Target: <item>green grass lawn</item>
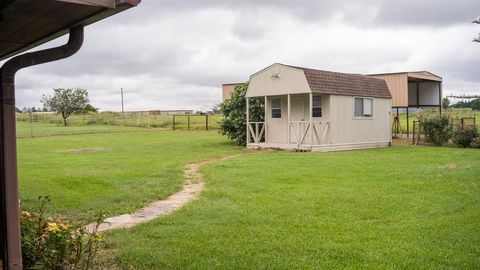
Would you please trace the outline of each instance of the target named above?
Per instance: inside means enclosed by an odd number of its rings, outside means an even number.
[[[206,190],[199,199],[171,215],[131,229],[106,233],[105,248],[117,254],[116,261],[127,269],[368,269],[480,269],[480,255],[480,151],[469,149],[422,147],[394,147],[390,148],[334,153],[303,153],[269,152],[244,154],[234,159],[208,165],[202,169],[207,178]]]
[[[76,136],[61,136],[21,139],[17,140],[18,147],[19,178],[22,208],[33,209],[39,195],[49,195],[53,202],[49,212],[73,218],[90,218],[101,209],[112,215],[131,212],[142,207],[151,201],[164,198],[180,189],[183,183],[183,168],[187,163],[240,151],[240,147],[235,146],[214,132],[196,131],[186,132],[182,131],[170,132],[141,131],[137,132],[80,135]]]

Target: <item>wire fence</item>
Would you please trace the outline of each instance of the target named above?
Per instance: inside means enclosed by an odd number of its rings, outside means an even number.
[[[462,130],[467,129],[478,129],[479,125],[476,117],[464,117],[460,118],[449,118],[449,124],[452,131]],[[412,145],[425,144],[426,142],[426,132],[422,125],[422,122],[416,119],[413,123]]]
[[[71,115],[67,120],[67,126],[65,126],[62,116],[58,114],[46,113],[17,114],[17,138],[41,137],[45,136],[66,135],[72,135],[92,133],[128,132],[146,130],[214,130],[218,128],[222,115],[200,115],[194,114],[185,115],[175,114],[154,114],[147,111],[145,112],[129,112],[124,114],[115,112],[89,113]]]
[[[480,119],[480,111],[476,111],[469,108],[456,108],[454,109],[442,110],[442,114],[447,115],[451,119],[456,119],[467,118],[474,119],[472,118]],[[419,114],[439,114],[438,109],[425,109],[419,112],[410,112],[408,121],[410,129],[409,132],[411,133],[413,129],[414,122],[419,120]],[[406,136],[407,128],[407,117],[405,112],[399,112],[399,119],[398,126],[395,126],[402,134]],[[396,113],[392,111],[391,116],[391,120],[393,124],[395,120]],[[480,121],[477,121],[476,124],[480,128]],[[392,132],[394,132],[394,127],[392,124]]]

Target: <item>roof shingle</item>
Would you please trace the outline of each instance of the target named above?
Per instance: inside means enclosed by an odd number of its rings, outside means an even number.
[[[363,75],[342,73],[318,70],[308,68],[293,66],[288,66],[293,68],[303,70],[305,74],[308,83],[312,92],[326,94],[370,97],[387,98],[392,98],[386,82],[382,79],[373,78]]]

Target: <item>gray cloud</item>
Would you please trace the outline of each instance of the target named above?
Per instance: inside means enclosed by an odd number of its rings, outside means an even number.
[[[433,26],[455,24],[468,24],[472,19],[477,17],[480,10],[480,1],[476,0],[457,0],[453,1],[449,0],[387,0],[389,1],[384,0],[381,5],[378,15],[375,22],[380,24],[393,25],[429,25]]]
[[[30,68],[20,72],[17,79],[17,101],[20,106],[39,106],[40,97],[58,87],[80,87],[88,89],[93,104],[103,109],[120,109],[119,88],[125,88],[128,110],[148,109],[207,108],[221,100],[221,83],[245,81],[249,75],[274,62],[284,63],[343,72],[368,73],[427,69],[444,77],[446,90],[466,91],[480,86],[480,80],[477,75],[480,45],[471,43],[471,39],[480,30],[468,23],[480,10],[478,2],[462,0],[452,3],[445,1],[393,1],[369,0],[365,1],[289,0],[250,0],[236,1],[204,0],[144,0],[140,6],[90,26],[86,30],[85,44],[78,54],[61,61]],[[55,46],[66,41],[64,37],[41,47]]]

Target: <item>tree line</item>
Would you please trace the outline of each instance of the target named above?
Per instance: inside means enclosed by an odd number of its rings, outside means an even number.
[[[470,101],[460,101],[455,104],[454,104],[450,107],[455,108],[471,108],[471,109],[480,111],[480,98],[477,98]]]

